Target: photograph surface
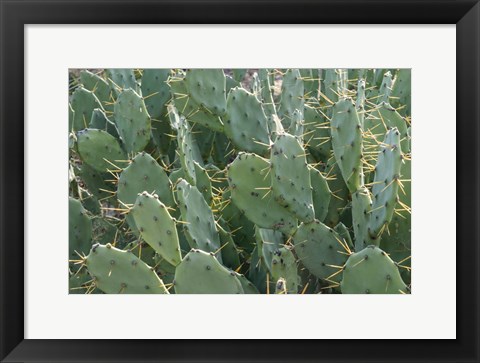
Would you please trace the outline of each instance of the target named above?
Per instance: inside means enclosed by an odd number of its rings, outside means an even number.
[[[68,274],[70,294],[411,294],[411,69],[141,69],[70,69],[68,74],[69,204]]]

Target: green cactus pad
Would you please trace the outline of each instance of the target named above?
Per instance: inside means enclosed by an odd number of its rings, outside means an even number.
[[[68,120],[69,130],[71,130],[73,129],[73,125],[75,117],[75,112],[72,107],[71,103],[69,101],[68,114]],[[69,141],[69,147],[71,148],[73,146]],[[73,139],[70,137],[69,137],[69,140]],[[82,121],[83,123],[83,120]]]
[[[366,187],[362,186],[359,190],[352,194],[352,221],[355,239],[355,251],[358,252],[362,250],[369,245],[374,244],[374,241],[370,237],[368,230],[369,223],[371,215],[372,203],[370,192]]]
[[[241,265],[239,253],[231,233],[225,221],[220,220],[219,233],[221,244],[221,252],[223,265],[227,267],[235,270]]]
[[[130,211],[135,221],[135,223],[143,239],[159,254],[168,262],[175,266],[179,264],[182,257],[180,252],[179,239],[177,234],[176,225],[166,206],[156,194],[152,195],[146,192],[139,194],[133,207]]]
[[[392,91],[393,81],[392,75],[388,70],[383,76],[382,82],[379,89],[378,102],[380,105],[383,101],[385,103],[389,103],[389,99]]]
[[[94,93],[97,98],[101,103],[104,109],[108,111],[113,111],[111,89],[108,83],[100,76],[90,72],[88,70],[80,71],[80,78],[81,82],[86,89]]]
[[[391,95],[391,99],[390,103],[395,107],[402,107],[400,112],[405,115],[411,115],[411,69],[399,69],[396,73]]]
[[[94,109],[92,113],[91,120],[90,118],[89,128],[94,129],[100,129],[106,131],[113,136],[119,140],[119,136],[118,131],[114,123],[108,119],[103,110],[99,109]]]
[[[293,241],[295,246],[295,251],[301,263],[314,275],[319,278],[332,282],[339,282],[341,278],[341,273],[338,273],[341,269],[348,257],[349,251],[348,247],[341,236],[336,232],[319,221],[315,221],[307,224],[302,223],[293,237]]]
[[[410,266],[410,259],[407,258],[411,255],[411,213],[408,209],[411,205],[411,160],[407,159],[404,159],[401,169],[401,178],[402,188],[399,187],[398,195],[399,201],[404,205],[397,205],[397,210],[398,214],[394,213],[388,227],[390,233],[385,233],[382,235],[381,246],[382,249],[389,254],[392,259],[397,262],[405,260],[402,265]]]
[[[259,292],[255,285],[250,281],[243,275],[238,273],[235,273],[235,275],[241,284],[244,294],[259,294]]]
[[[347,227],[341,222],[340,222],[334,227],[335,232],[339,235],[343,242],[346,243],[351,251],[354,247],[354,245],[350,235],[350,233]]]
[[[201,192],[207,204],[210,205],[212,201],[212,188],[210,178],[206,170],[197,163],[199,162],[194,161],[196,184],[197,189]]]
[[[344,181],[339,167],[334,157],[331,157],[327,163],[325,173],[332,195],[329,206],[327,215],[324,220],[327,225],[333,228],[336,224],[337,225],[340,219],[340,214],[343,209],[348,203],[349,191]]]
[[[191,185],[182,178],[176,186],[176,191],[177,201],[181,211],[182,219],[185,224],[183,227],[188,241],[195,248],[199,248],[203,251],[217,253],[216,256],[220,262],[222,261],[221,254],[216,252],[220,249],[220,239],[213,214],[202,195],[196,187]]]
[[[113,193],[115,189],[112,183],[105,182],[106,180],[110,180],[112,176],[108,173],[103,173],[99,172],[86,164],[83,164],[80,170],[77,171],[77,174],[81,179],[88,189],[97,199],[101,199],[111,197]],[[110,190],[112,193],[108,193]]]
[[[326,180],[322,173],[312,166],[309,165],[308,170],[309,170],[311,183],[313,189],[312,192],[312,197],[315,214],[315,219],[320,221],[324,221],[327,215],[330,202],[332,198],[330,189]]]
[[[368,233],[372,239],[376,241],[380,238],[384,228],[389,223],[392,218],[397,201],[400,174],[403,158],[400,145],[400,134],[395,127],[387,132],[385,139],[380,147],[375,172],[374,182],[372,188],[373,202]]]
[[[282,247],[274,253],[272,261],[272,266],[271,270],[273,281],[277,281],[281,278],[285,279],[287,283],[286,285],[287,293],[291,294],[295,294],[298,292],[298,288],[300,281],[298,275],[297,264],[294,255],[291,250],[287,249],[286,247]]]
[[[403,152],[409,152],[410,150],[409,145],[410,137],[407,130],[408,125],[404,117],[401,116],[393,107],[388,104],[382,103],[373,113],[373,115],[380,118],[381,124],[384,128],[384,132],[380,135],[382,136],[389,129],[396,127],[400,133],[401,147]],[[381,137],[378,139],[380,140],[383,138]],[[377,128],[381,130],[381,127]],[[378,134],[378,132],[375,133]]]
[[[303,110],[304,106],[304,83],[299,70],[297,69],[288,69],[283,76],[281,98],[280,97],[279,115],[281,116],[284,126],[289,124],[290,119],[292,116],[295,110]]]
[[[93,246],[85,261],[86,266],[95,283],[96,287],[108,294],[169,294],[163,282],[151,268],[131,252],[119,250],[109,244],[105,245],[97,245]]]
[[[361,251],[350,256],[344,268],[341,286],[342,293],[347,294],[395,294],[408,293],[407,287],[403,281],[396,265],[384,251],[375,246],[369,246]]]
[[[232,69],[233,77],[233,79],[240,83],[242,82],[245,76],[247,70],[245,69]]]
[[[145,69],[142,76],[141,89],[146,108],[151,118],[152,135],[157,145],[163,154],[167,154],[171,139],[170,134],[172,133],[168,117],[167,103],[171,97],[170,88],[167,82],[169,78],[171,71],[170,69]]]
[[[227,75],[225,75],[226,79],[226,94],[228,94],[229,93],[231,89],[241,86],[242,85],[233,78]]]
[[[313,205],[311,180],[310,177],[310,172],[307,166],[305,151],[297,138],[289,134],[278,135],[278,136],[271,149],[271,171],[272,193],[277,202],[292,212],[295,217],[301,221],[308,222],[312,221],[315,217],[315,213]]]
[[[262,106],[266,116],[267,116],[268,129],[270,133],[270,137],[273,139],[279,134],[284,132],[283,126],[277,114],[276,107],[273,99],[272,88],[269,77],[269,69],[260,69],[258,75],[259,73],[260,88],[260,97],[262,102]]]
[[[366,96],[365,93],[366,84],[364,79],[360,79],[358,80],[357,89],[357,98],[355,104],[357,111],[362,130],[364,129],[365,109]]]
[[[323,84],[323,93],[326,98],[332,103],[334,103],[338,101],[338,95],[339,90],[336,69],[326,69],[325,72]]]
[[[105,131],[96,129],[86,129],[79,132],[77,137],[78,151],[81,158],[84,162],[96,170],[102,172],[107,172],[107,170],[113,170],[116,168],[112,164],[118,165],[121,161],[126,159],[126,155],[120,146],[116,138]]]
[[[363,183],[362,152],[362,130],[356,109],[351,99],[344,98],[338,101],[333,108],[333,116],[331,122],[331,128],[332,144],[335,157],[342,173],[343,178],[351,193],[355,192]]]
[[[172,170],[169,176],[169,178],[172,184],[176,184],[176,182],[180,179],[186,179],[185,172],[183,168],[178,168],[180,169],[176,169]]]
[[[271,275],[268,271],[266,267],[260,259],[258,255],[256,247],[252,250],[248,273],[248,280],[252,282],[256,287],[260,293],[265,294],[273,290],[275,281],[271,281]]]
[[[69,259],[78,259],[78,253],[87,254],[91,248],[92,242],[92,223],[80,201],[70,197],[69,200]]]
[[[255,229],[254,223],[246,217],[245,212],[239,209],[231,199],[231,191],[228,189],[222,193],[222,208],[221,210],[223,219],[228,223],[230,230],[235,231],[235,243],[242,249],[249,253],[254,249],[255,245],[252,239]]]
[[[78,87],[74,92],[71,97],[70,105],[73,111],[73,122],[70,128],[74,131],[78,131],[87,128],[91,118],[93,110],[97,108],[103,109],[103,108],[100,102],[93,92],[89,91],[82,87]]]
[[[265,155],[268,151],[270,143],[267,117],[264,112],[261,104],[255,96],[244,89],[238,87],[231,90],[228,96],[227,105],[227,118],[225,124],[225,133],[239,149],[255,153],[261,155]]]
[[[177,267],[175,273],[175,280],[174,285],[176,294],[243,294],[244,292],[241,283],[234,272],[229,270],[223,266],[213,255],[197,249],[192,249],[185,257],[181,263]]]
[[[161,119],[164,114],[166,114],[166,103],[171,97],[170,88],[167,82],[170,75],[170,69],[146,69],[143,71],[141,87],[142,93],[147,110],[150,116],[155,119]]]
[[[218,116],[208,111],[194,100],[190,95],[183,78],[175,78],[170,81],[170,85],[174,100],[175,106],[179,113],[192,123],[197,123],[210,129],[217,132],[223,132],[223,124]]]
[[[126,205],[130,205],[134,204],[137,198],[138,194],[143,192],[154,193],[158,195],[160,200],[168,207],[174,207],[175,205],[170,181],[167,175],[161,166],[156,161],[153,157],[143,152],[136,155],[128,166],[121,173],[118,181],[117,190],[117,199]],[[135,220],[129,213],[126,218],[129,225],[135,231],[137,230]]]
[[[299,70],[304,83],[304,93],[306,98],[314,98],[318,97],[319,81],[318,69],[306,69],[304,68]]]
[[[115,103],[114,110],[114,119],[118,130],[126,149],[129,153],[142,151],[150,140],[151,134],[151,120],[143,100],[133,89],[126,89],[120,93]]]
[[[200,163],[202,160],[200,152],[197,144],[193,136],[188,123],[186,119],[180,116],[178,125],[177,136],[177,140],[178,146],[177,153],[180,160],[181,165],[185,172],[185,177],[189,183],[195,185],[196,183],[196,174],[195,161]]]
[[[305,143],[309,146],[307,148],[316,159],[320,161],[327,161],[330,156],[332,148],[330,128],[330,122],[320,110],[319,106],[314,107],[305,105],[304,112],[305,134]]]
[[[268,270],[271,271],[272,265],[272,260],[274,256],[274,253],[280,249],[284,242],[283,234],[281,232],[269,229],[255,227],[255,239],[257,243],[257,248],[259,257]]]
[[[231,191],[231,198],[237,208],[244,212],[247,218],[262,228],[281,230],[289,233],[296,228],[297,222],[291,214],[274,199],[271,191],[269,191],[271,182],[269,176],[270,163],[266,160],[254,154],[244,153],[240,153],[229,167],[227,175]]]
[[[107,69],[106,74],[107,80],[110,85],[112,91],[114,95],[118,96],[123,90],[130,89],[137,91],[138,90],[138,86],[133,69]]]
[[[194,100],[199,104],[202,105],[212,113],[219,116],[225,115],[226,109],[226,82],[225,75],[222,69],[188,69],[185,78],[185,83],[189,93]]]

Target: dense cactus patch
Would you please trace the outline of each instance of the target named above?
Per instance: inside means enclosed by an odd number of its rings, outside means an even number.
[[[411,134],[410,69],[106,69],[102,70],[71,70],[69,89],[69,279],[70,293],[245,294],[407,294],[411,292]]]

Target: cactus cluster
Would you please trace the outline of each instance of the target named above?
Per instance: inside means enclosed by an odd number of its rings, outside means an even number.
[[[411,138],[410,69],[122,69],[76,70],[69,71],[69,293],[228,294],[408,294],[411,290]]]

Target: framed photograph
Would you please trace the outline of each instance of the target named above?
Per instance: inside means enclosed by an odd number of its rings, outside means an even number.
[[[0,360],[5,362],[36,361],[261,361],[383,361],[480,362],[478,343],[479,249],[478,245],[479,151],[480,6],[477,1],[390,2],[352,1],[257,2],[165,1],[63,1],[2,1],[1,82],[1,261]]]

